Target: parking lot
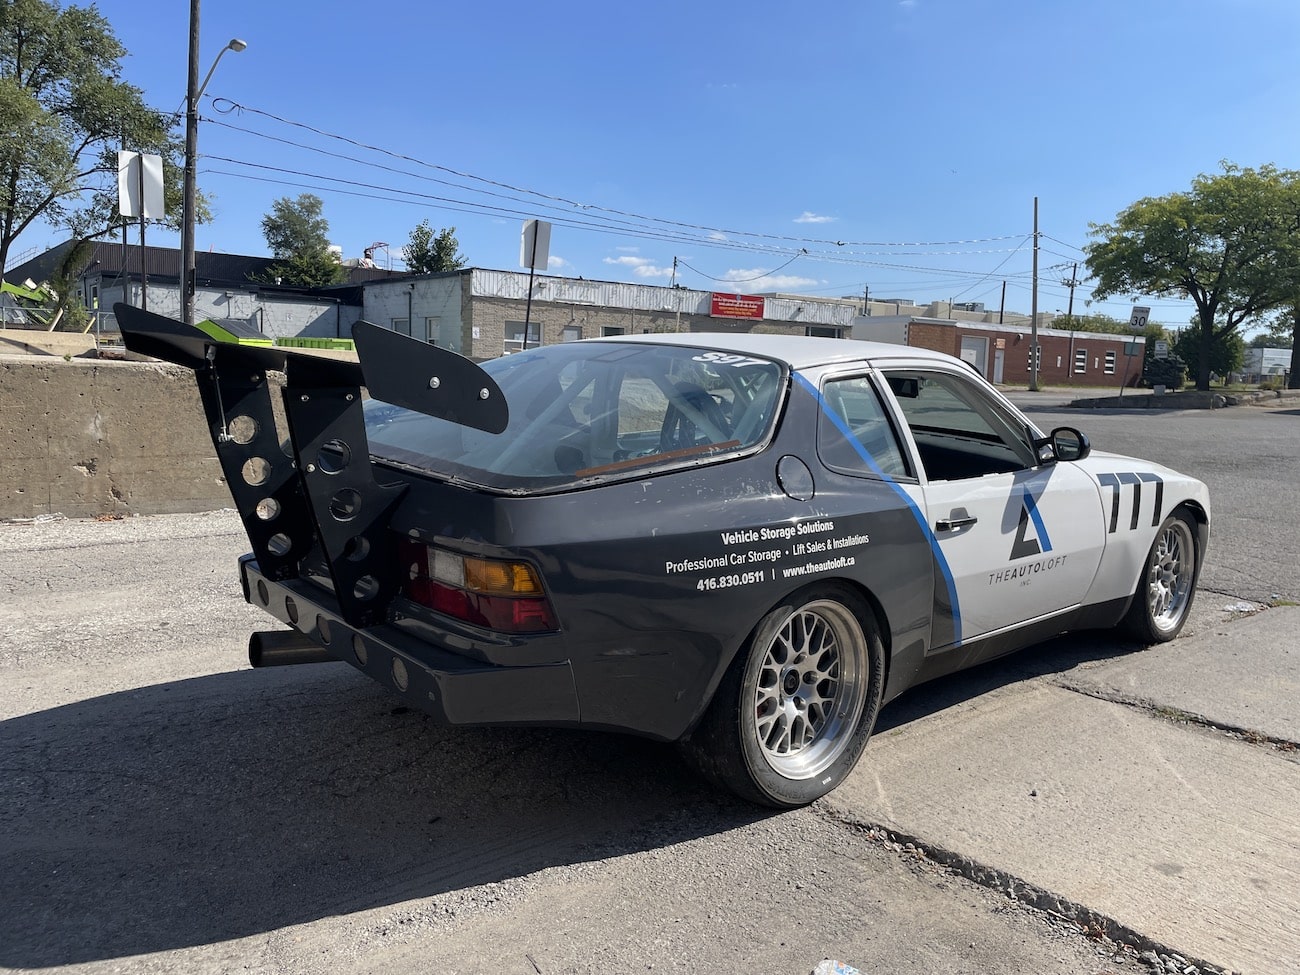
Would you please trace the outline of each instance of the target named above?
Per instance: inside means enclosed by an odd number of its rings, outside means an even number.
[[[633,739],[543,730],[439,729],[348,668],[331,665],[250,671],[245,638],[265,617],[243,604],[232,565],[245,543],[233,512],[0,525],[0,676],[0,970],[308,972],[808,971],[826,956],[870,972],[1112,972],[1173,965],[1278,973],[1300,956],[1300,840],[1296,700],[1300,666],[1292,649],[1300,604],[1300,416],[1288,411],[1239,408],[1212,413],[1046,412],[1033,407],[1036,423],[1079,425],[1099,449],[1138,454],[1199,476],[1211,486],[1215,524],[1200,595],[1185,637],[1162,649],[1136,653],[1103,633],[1067,637],[913,692],[886,708],[866,757],[845,787],[806,810],[777,814],[745,806],[695,780],[669,748]]]

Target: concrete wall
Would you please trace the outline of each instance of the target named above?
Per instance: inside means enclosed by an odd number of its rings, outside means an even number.
[[[206,427],[193,372],[164,364],[0,355],[0,519],[59,513],[69,517],[210,510],[233,506]]]

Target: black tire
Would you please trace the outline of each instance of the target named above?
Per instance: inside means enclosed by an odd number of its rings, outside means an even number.
[[[1200,565],[1199,533],[1195,522],[1186,510],[1178,509],[1169,515],[1161,525],[1146,559],[1123,625],[1126,631],[1139,642],[1148,645],[1170,641],[1176,637],[1185,624],[1194,598]]]
[[[846,587],[822,584],[791,595],[762,619],[727,671],[699,727],[682,746],[687,759],[711,780],[752,802],[781,809],[807,805],[835,788],[855,766],[873,729],[880,706],[884,680],[884,650],[873,612],[863,599]]]

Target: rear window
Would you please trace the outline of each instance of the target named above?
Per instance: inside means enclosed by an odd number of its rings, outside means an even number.
[[[511,415],[505,432],[493,435],[377,401],[366,403],[366,426],[373,456],[489,488],[525,491],[553,489],[591,480],[642,476],[646,473],[730,456],[763,442],[771,429],[783,382],[782,367],[769,360],[695,348],[626,343],[578,342],[533,349],[481,364],[505,393]]]

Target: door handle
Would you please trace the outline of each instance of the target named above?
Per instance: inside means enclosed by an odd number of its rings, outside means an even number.
[[[936,531],[945,532],[957,531],[961,529],[969,527],[977,523],[977,517],[968,515],[963,512],[961,513],[955,512],[947,519],[941,519],[937,521],[935,526]]]

